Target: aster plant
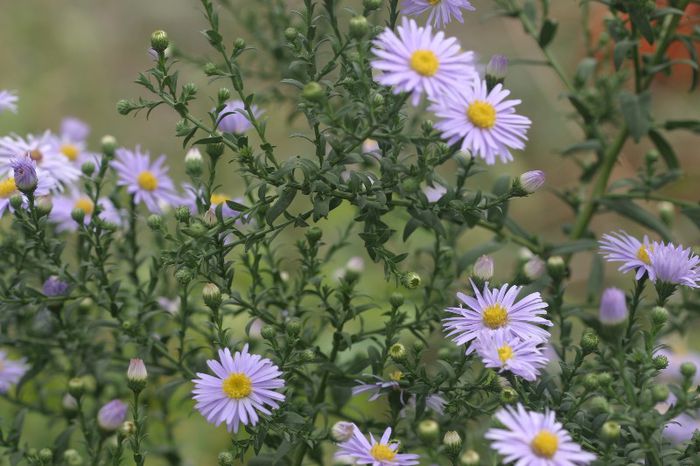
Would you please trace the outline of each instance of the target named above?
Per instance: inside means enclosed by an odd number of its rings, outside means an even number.
[[[339,5],[335,0],[238,4],[221,0],[190,0],[204,16],[191,19],[212,50],[201,58],[172,43],[166,31],[156,30],[140,52],[146,70],[136,77],[141,96],[116,103],[120,115],[178,118],[171,135],[182,145],[181,153],[150,158],[162,150],[108,135],[93,141],[88,123],[72,117],[57,121],[58,129],[32,128],[31,134],[0,134],[0,329],[0,452],[12,465],[233,464],[270,465],[372,464],[376,466],[506,464],[547,466],[695,464],[700,452],[697,354],[679,351],[678,341],[698,324],[700,261],[694,248],[700,221],[700,203],[672,196],[684,155],[672,132],[699,130],[700,120],[652,107],[658,84],[689,67],[693,91],[697,80],[697,32],[684,28],[693,11],[688,0],[599,2],[607,17],[598,19],[591,1],[566,7],[580,12],[584,45],[580,57],[559,45],[558,24],[550,1],[373,0]],[[504,32],[517,23],[540,54],[505,49],[490,59],[470,27],[485,16]],[[546,146],[547,165],[533,166],[531,138],[546,133],[536,108],[568,117],[565,147]],[[520,213],[549,193],[565,208],[569,219],[547,229],[541,224],[550,212]],[[533,63],[559,83],[547,100],[534,101]],[[17,82],[18,92],[0,91],[0,119],[13,118],[24,91]],[[193,452],[183,431],[207,438],[208,452]],[[636,174],[619,175],[623,151]],[[249,39],[227,37],[227,21]],[[689,60],[670,56],[676,45],[688,52]],[[531,169],[516,174],[512,161]],[[48,426],[38,436],[31,425]]]

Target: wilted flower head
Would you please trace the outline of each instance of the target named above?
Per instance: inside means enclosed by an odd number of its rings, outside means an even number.
[[[98,413],[98,424],[100,428],[106,431],[114,431],[119,428],[126,418],[127,411],[128,407],[126,403],[118,399],[114,399],[103,406]]]
[[[599,313],[599,319],[602,324],[607,325],[617,325],[627,320],[628,312],[625,293],[618,288],[610,287],[605,290],[601,298]]]
[[[17,112],[17,102],[18,98],[14,91],[6,90],[0,90],[0,112],[5,111],[9,111],[15,113]]]
[[[13,385],[17,384],[29,369],[25,359],[15,360],[11,360],[7,358],[7,355],[4,351],[0,350],[0,394],[6,393]]]
[[[242,134],[249,130],[252,126],[248,118],[244,103],[240,100],[232,100],[227,102],[223,110],[219,113],[217,118],[218,122],[217,127],[222,132],[238,134]],[[251,110],[256,119],[264,113],[256,106],[252,104]]]
[[[473,272],[474,276],[482,280],[488,280],[492,278],[494,273],[494,263],[493,258],[487,255],[481,255],[476,261],[474,265]]]
[[[354,432],[352,438],[344,442],[339,444],[335,457],[346,456],[353,457],[358,464],[370,464],[374,466],[407,466],[419,464],[420,455],[412,454],[398,453],[400,443],[391,441],[391,435],[392,429],[388,427],[380,439],[376,440],[374,436],[370,434],[369,441],[355,425]]]
[[[441,28],[448,24],[453,18],[459,22],[463,23],[462,9],[474,11],[475,9],[468,0],[404,0],[401,10],[403,14],[414,16],[420,15],[428,11],[430,12],[426,23],[432,24],[437,28]]]
[[[50,297],[55,297],[62,296],[66,295],[69,289],[69,285],[56,276],[50,276],[44,283],[42,287],[42,292],[45,296]]]

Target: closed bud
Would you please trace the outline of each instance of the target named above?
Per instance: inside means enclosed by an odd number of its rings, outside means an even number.
[[[393,360],[397,362],[401,362],[406,359],[407,353],[405,347],[400,343],[394,343],[389,349],[389,355]]]
[[[208,76],[213,76],[221,74],[217,66],[213,63],[209,62],[204,65],[204,73]]]
[[[653,402],[658,403],[663,402],[667,400],[670,394],[668,386],[661,384],[663,385],[654,385],[651,390],[652,394]]]
[[[659,327],[663,326],[668,320],[668,311],[664,307],[656,306],[651,310],[651,318],[653,324]]]
[[[684,378],[689,379],[693,378],[696,373],[697,369],[696,365],[694,363],[690,362],[685,362],[681,364],[680,368],[680,372],[681,374]]]
[[[449,453],[456,456],[461,450],[462,444],[462,439],[457,431],[447,431],[443,438],[443,443]]]
[[[80,454],[77,450],[73,449],[69,449],[64,451],[63,458],[65,462],[68,466],[79,466],[83,465],[83,460]]]
[[[197,177],[201,176],[203,169],[203,162],[201,153],[198,148],[194,147],[187,151],[185,158],[185,170],[187,174],[191,177]]]
[[[606,372],[602,372],[598,374],[598,382],[601,387],[606,387],[610,385],[612,381],[612,377],[610,373]]]
[[[161,230],[160,229],[162,225],[162,218],[160,215],[156,214],[151,214],[147,219],[147,224],[149,228],[155,231]]]
[[[127,370],[127,380],[130,388],[134,391],[141,391],[145,387],[148,375],[146,367],[142,359],[134,358],[130,360]]]
[[[331,432],[331,437],[337,442],[344,442],[351,439],[353,436],[356,426],[350,422],[340,421],[335,423],[332,427]]]
[[[313,245],[315,244],[321,239],[322,235],[322,230],[316,226],[312,226],[306,231],[305,235],[309,244]]]
[[[402,276],[401,282],[403,286],[409,289],[414,289],[420,286],[421,282],[421,277],[417,273],[413,272],[408,272]]]
[[[602,439],[607,442],[613,442],[618,440],[620,436],[621,432],[621,428],[620,424],[614,421],[606,421],[601,428],[600,433]]]
[[[83,224],[85,217],[85,211],[80,208],[76,208],[71,211],[71,217],[75,222],[79,224]]]
[[[166,32],[161,30],[157,30],[152,33],[151,38],[151,46],[160,56],[164,52],[169,45],[169,39]]]
[[[224,87],[218,90],[218,94],[217,95],[219,103],[223,103],[230,99],[231,95],[231,93],[229,89]]]
[[[301,94],[304,99],[315,102],[321,101],[325,96],[325,92],[322,86],[317,82],[313,81],[306,84],[303,89]]]
[[[224,152],[226,146],[222,143],[210,143],[212,144],[207,144],[206,148],[206,152],[209,156],[213,158],[217,158],[221,156]]]
[[[435,441],[439,438],[439,426],[437,422],[433,420],[424,420],[419,423],[418,428],[418,435],[421,440],[426,443],[431,443]]]
[[[460,465],[465,466],[475,466],[479,465],[480,461],[480,455],[474,450],[471,449],[464,452],[460,457]]]
[[[363,0],[363,5],[365,9],[369,11],[376,10],[380,8],[382,4],[382,0]]]
[[[529,171],[522,174],[514,181],[513,187],[514,195],[522,196],[531,194],[540,189],[545,184],[545,175],[543,171],[539,170],[535,170],[533,171]]]
[[[192,83],[186,83],[185,85],[184,83],[182,90],[183,94],[191,96],[196,94],[198,90],[198,88],[196,84]]]
[[[367,20],[364,16],[356,16],[351,18],[349,22],[349,31],[351,36],[356,39],[359,39],[365,36],[368,32],[369,28],[369,24]]]
[[[217,459],[219,466],[234,466],[235,462],[233,455],[229,452],[220,452]]]
[[[605,326],[616,326],[623,323],[627,320],[628,312],[625,293],[621,290],[617,288],[612,287],[605,290],[601,298],[599,313],[599,321]]]
[[[401,189],[408,194],[417,192],[420,187],[420,181],[415,178],[412,177],[404,179],[401,183]]]
[[[245,40],[244,39],[239,37],[234,42],[234,48],[239,50],[245,48],[246,44]]]
[[[590,373],[585,376],[583,380],[583,384],[586,390],[591,391],[595,390],[599,385],[598,379],[596,375],[597,374]]]
[[[560,256],[551,256],[547,261],[547,269],[550,276],[556,280],[562,279],[566,274],[566,265],[563,258]]]
[[[655,369],[658,370],[662,370],[668,367],[668,358],[664,355],[657,355],[659,356],[655,356],[652,360],[652,363]]]
[[[650,166],[657,162],[659,158],[659,152],[656,150],[649,150],[645,155],[645,160],[646,164]]]
[[[392,294],[389,299],[390,304],[393,308],[397,308],[403,305],[404,301],[404,296],[400,293],[392,293]]]
[[[673,204],[669,202],[665,201],[658,204],[658,209],[659,215],[661,219],[667,226],[672,227],[675,215],[675,208]]]
[[[585,354],[591,353],[597,350],[599,342],[599,339],[597,335],[591,331],[587,331],[582,334],[580,345],[582,349]]]
[[[261,329],[261,335],[264,339],[269,340],[273,340],[276,336],[276,331],[273,326],[267,325]]]
[[[295,40],[296,39],[298,35],[298,30],[293,27],[287,27],[289,28],[285,29],[284,34],[286,39],[291,42]]]
[[[85,390],[85,381],[81,378],[73,378],[69,380],[67,389],[69,394],[76,399],[80,399],[80,397],[84,394]]]
[[[52,461],[53,459],[53,453],[51,449],[47,448],[42,448],[38,453],[38,457],[41,462],[44,463],[48,463]]]
[[[67,392],[62,399],[62,407],[65,413],[71,415],[77,412],[78,408],[78,404],[76,398]]]
[[[176,271],[175,277],[177,281],[180,285],[185,286],[190,283],[193,278],[193,272],[189,268],[183,267]]]
[[[202,297],[205,304],[212,309],[218,309],[222,302],[222,296],[221,292],[219,288],[216,284],[212,283],[208,283],[203,286],[202,291]]]
[[[510,404],[515,403],[518,399],[518,395],[516,391],[511,387],[503,387],[500,393],[500,398],[502,402],[506,404]]]
[[[311,349],[305,349],[301,354],[301,359],[306,362],[311,362],[315,360],[316,358],[316,353]]]
[[[81,166],[81,170],[84,175],[89,177],[93,174],[95,170],[95,166],[93,162],[87,161],[89,162],[84,162]]]
[[[36,209],[39,216],[46,216],[51,212],[53,208],[53,204],[51,198],[48,196],[41,196],[36,199],[35,204]]]
[[[117,102],[116,107],[117,110],[119,114],[123,115],[127,115],[132,111],[133,107],[132,103],[128,100],[126,99],[122,99]]]
[[[385,104],[385,99],[383,95],[379,94],[374,94],[372,98],[372,103],[374,107],[379,107]]]
[[[487,255],[481,255],[476,261],[474,265],[473,271],[473,275],[477,278],[484,281],[489,280],[493,277],[494,271],[494,263],[493,258]]]
[[[502,55],[493,55],[487,65],[485,75],[488,88],[492,89],[496,84],[503,83],[507,74],[508,68],[508,58]]]
[[[19,157],[11,161],[10,165],[13,170],[13,176],[16,188],[24,194],[29,194],[34,192],[38,184],[38,178],[36,170],[36,163],[33,157],[34,152],[25,154],[25,156]],[[38,157],[43,157],[39,152]]]
[[[526,278],[532,281],[539,279],[545,272],[547,267],[545,263],[539,256],[534,256],[526,262],[523,267],[523,272]]]
[[[104,154],[111,157],[116,150],[117,146],[117,142],[116,138],[110,135],[104,135],[101,140],[101,149]]]
[[[423,342],[419,340],[417,340],[413,343],[412,347],[415,354],[418,354],[422,352],[425,348],[425,346]]]
[[[119,429],[119,433],[122,437],[127,438],[133,435],[136,431],[136,427],[133,421],[126,421],[124,422],[123,422]]]
[[[299,319],[293,318],[288,321],[286,325],[286,331],[289,336],[294,337],[298,335],[300,333],[301,329],[301,322]]]
[[[22,208],[24,202],[23,197],[19,194],[15,194],[10,197],[10,206],[11,206],[13,210],[18,210]]]
[[[610,411],[610,407],[608,402],[606,398],[601,396],[594,396],[589,402],[589,407],[591,411],[594,415],[609,413]]]
[[[175,211],[175,217],[179,222],[183,223],[187,223],[190,219],[191,213],[189,208],[185,206],[179,206]]]

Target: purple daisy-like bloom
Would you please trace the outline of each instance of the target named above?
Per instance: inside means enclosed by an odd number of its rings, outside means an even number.
[[[17,384],[29,369],[29,367],[26,363],[26,359],[14,360],[8,359],[7,355],[4,351],[0,350],[0,394],[8,392],[11,387]]]
[[[73,141],[85,141],[90,133],[90,128],[88,124],[77,118],[73,117],[67,117],[62,120],[60,132],[62,136]]]
[[[61,195],[57,195],[53,197],[53,207],[49,215],[49,219],[57,224],[57,231],[77,231],[78,225],[72,217],[72,211],[75,209],[81,209],[85,214],[83,223],[86,224],[90,223],[92,215],[95,209],[94,203],[87,195],[76,190],[73,190],[68,193]],[[119,225],[122,221],[121,213],[116,209],[111,201],[107,198],[101,198],[99,201],[101,211],[99,217],[104,221]]]
[[[572,466],[589,464],[597,458],[594,454],[584,451],[581,446],[573,441],[570,434],[563,428],[562,424],[556,421],[554,412],[548,411],[541,413],[527,411],[522,405],[518,403],[517,408],[507,407],[498,411],[495,416],[506,429],[493,428],[486,432],[485,438],[493,441],[491,447],[504,457],[504,462],[509,463],[513,462],[523,466]]]
[[[685,248],[668,243],[654,242],[649,248],[648,257],[651,264],[649,271],[649,279],[655,283],[658,281],[664,283],[686,286],[692,288],[699,288],[698,282],[700,279],[700,257],[693,253],[690,248]]]
[[[242,134],[249,130],[252,126],[245,108],[244,103],[240,100],[232,100],[227,102],[225,106],[219,114],[217,118],[217,127],[220,131],[229,133]],[[251,109],[256,119],[260,117],[263,112],[256,106],[252,104]]]
[[[541,344],[536,340],[522,340],[501,329],[495,332],[484,332],[475,340],[474,345],[476,352],[481,357],[485,367],[497,369],[501,372],[508,371],[528,381],[534,381],[538,376],[541,369],[547,365],[548,359],[542,352],[542,348],[537,345]]]
[[[635,271],[635,279],[638,280],[646,273],[650,273],[652,269],[650,255],[650,250],[651,244],[646,234],[641,242],[639,240],[623,231],[604,234],[599,242],[601,253],[608,262],[623,262],[618,270],[624,273],[631,271]]]
[[[45,296],[50,297],[55,297],[67,295],[69,290],[69,285],[56,276],[50,276],[44,283],[42,287],[42,292]]]
[[[437,28],[441,28],[448,24],[453,18],[459,22],[463,23],[462,9],[472,11],[476,10],[468,0],[405,0],[402,4],[401,9],[404,14],[412,16],[420,15],[430,10],[427,22],[432,24]]]
[[[435,99],[446,93],[453,92],[470,80],[478,80],[478,75],[473,64],[474,56],[472,51],[462,52],[457,39],[453,37],[446,38],[441,30],[434,35],[430,26],[420,27],[415,22],[404,17],[401,26],[397,27],[398,35],[387,27],[373,42],[374,47],[372,51],[377,58],[371,64],[373,68],[383,73],[374,79],[382,85],[393,87],[394,93],[408,92],[412,94],[412,104],[417,106],[424,92],[431,99]]]
[[[208,422],[219,425],[225,422],[229,432],[237,433],[240,424],[255,426],[259,419],[258,411],[269,416],[271,412],[266,406],[276,410],[280,402],[284,401],[285,395],[275,391],[285,385],[278,367],[271,361],[258,355],[248,353],[247,343],[241,351],[232,356],[228,348],[219,351],[219,360],[208,360],[207,364],[216,376],[197,372],[198,379],[193,380],[194,384],[193,397],[197,402],[196,407]]]
[[[9,111],[13,113],[17,113],[17,102],[18,98],[15,91],[5,90],[0,90],[0,112],[5,111]]]
[[[83,121],[73,117],[67,117],[62,121],[60,133],[52,139],[56,151],[66,158],[75,166],[79,168],[86,162],[91,162],[98,168],[101,160],[100,154],[87,151],[87,138],[90,132],[90,127]]]
[[[182,199],[175,190],[172,180],[167,174],[168,169],[165,165],[166,158],[163,154],[152,163],[148,152],[142,153],[138,145],[134,151],[123,148],[116,149],[115,159],[112,163],[112,167],[116,170],[118,176],[117,185],[126,187],[127,191],[133,195],[136,203],[144,203],[150,212],[160,213],[163,206],[179,204]]]
[[[369,440],[364,436],[356,425],[354,431],[352,438],[339,444],[335,457],[350,457],[354,459],[356,464],[370,464],[374,466],[407,466],[419,464],[420,455],[407,453],[399,453],[399,442],[391,442],[391,434],[392,430],[389,426],[378,441],[371,433]]]
[[[115,399],[102,406],[97,415],[98,426],[105,431],[113,431],[118,429],[122,424],[125,421],[128,408],[128,405],[124,402],[118,399]]]
[[[443,138],[450,144],[460,143],[460,149],[483,158],[488,165],[495,164],[497,159],[504,163],[514,160],[510,149],[521,150],[525,148],[525,143],[531,122],[528,118],[515,113],[515,106],[522,102],[518,100],[505,100],[511,92],[498,84],[489,92],[486,82],[479,79],[474,82],[473,86],[461,84],[452,94],[441,95],[430,108],[440,120],[434,125],[442,134]]]
[[[547,304],[543,301],[539,292],[532,293],[517,302],[516,298],[522,287],[505,285],[500,288],[488,289],[488,282],[481,293],[475,283],[471,282],[475,296],[471,297],[461,293],[456,293],[459,300],[466,304],[467,308],[457,307],[448,308],[445,310],[458,316],[443,319],[443,327],[448,331],[447,336],[452,338],[457,345],[470,343],[484,332],[494,332],[500,329],[504,330],[510,335],[518,337],[523,340],[542,342],[547,341],[550,335],[548,331],[538,325],[553,326],[552,322],[541,316],[546,313]],[[474,345],[468,345],[466,355],[474,351]]]
[[[376,375],[372,375],[372,377],[376,378],[378,382],[372,383],[366,383],[360,380],[355,380],[359,384],[351,389],[354,396],[366,392],[370,394],[368,401],[374,401],[379,398],[382,394],[391,390],[395,390],[399,388],[399,383],[396,381],[386,381]]]
[[[677,444],[691,440],[696,431],[700,430],[700,418],[697,417],[698,413],[694,413],[695,417],[687,413],[683,413],[669,421],[665,426],[663,430],[663,436],[670,440],[672,443]]]

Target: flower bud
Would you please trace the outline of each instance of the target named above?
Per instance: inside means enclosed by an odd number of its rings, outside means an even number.
[[[130,388],[136,392],[141,391],[145,387],[148,375],[146,367],[142,359],[136,358],[130,359],[130,362],[127,371],[127,380]]]
[[[180,285],[185,286],[189,284],[193,278],[193,272],[189,269],[184,267],[176,271],[175,276],[176,280]]]
[[[697,369],[696,365],[694,363],[690,362],[685,362],[681,364],[680,368],[680,372],[683,377],[689,379],[693,378],[696,373]]]
[[[318,102],[322,100],[325,96],[325,92],[323,88],[319,83],[313,81],[306,84],[303,89],[301,94],[304,99],[314,102]]]
[[[675,208],[673,204],[667,201],[663,201],[658,204],[658,209],[659,215],[663,223],[670,227],[673,225],[675,214]]]
[[[220,452],[217,459],[218,463],[219,466],[234,466],[235,462],[235,460],[233,456],[230,452]]]
[[[314,350],[310,349],[305,349],[301,354],[301,359],[306,362],[313,362],[316,358],[316,354]]]
[[[156,214],[151,214],[147,219],[147,224],[151,230],[156,231],[160,230],[162,226],[162,218],[161,216]]]
[[[98,426],[103,430],[109,432],[117,430],[125,420],[128,408],[126,403],[118,399],[115,399],[102,406],[102,407],[98,412],[97,419],[98,417]]]
[[[24,194],[30,194],[34,192],[38,184],[38,178],[36,170],[36,163],[28,153],[23,156],[12,160],[10,165],[13,170],[13,175],[16,188]]]
[[[662,370],[668,367],[668,358],[664,355],[657,355],[659,356],[655,356],[652,360],[652,363],[655,369],[658,370]]]
[[[122,437],[127,438],[133,435],[136,431],[136,427],[133,421],[126,421],[124,422],[123,422],[119,429],[119,433]]]
[[[313,245],[319,241],[321,239],[322,235],[322,230],[316,226],[312,226],[306,231],[305,235],[309,244]]]
[[[15,194],[10,197],[10,205],[14,211],[18,210],[22,208],[24,202],[23,197],[19,194]]]
[[[208,283],[203,286],[202,291],[202,298],[206,305],[212,309],[218,309],[222,302],[222,297],[221,292],[219,288],[216,284],[212,283]]]
[[[514,183],[514,190],[516,195],[524,195],[531,194],[540,189],[545,184],[545,175],[543,171],[539,170],[524,172]]]
[[[550,276],[556,280],[561,280],[566,274],[566,265],[563,258],[560,256],[551,256],[547,261],[547,269]]]
[[[239,50],[245,48],[246,44],[245,40],[244,39],[239,37],[234,42],[234,48]]]
[[[363,0],[363,5],[365,9],[369,11],[376,10],[380,8],[382,4],[382,0]]]
[[[650,166],[657,162],[659,158],[659,152],[655,149],[648,151],[645,155],[645,160],[646,164]]]
[[[481,255],[476,261],[474,265],[473,271],[473,275],[477,278],[484,281],[489,280],[493,277],[494,271],[494,263],[493,258],[487,255]]]
[[[81,378],[73,378],[69,380],[67,389],[69,394],[76,399],[78,399],[83,395],[85,391],[85,381]]]
[[[333,439],[337,442],[344,442],[351,439],[353,436],[356,426],[352,422],[339,421],[334,424],[331,430],[331,435]]]
[[[183,85],[182,90],[183,94],[187,95],[192,96],[196,94],[198,90],[198,88],[196,84],[190,82]]]
[[[668,311],[664,307],[656,306],[651,310],[651,318],[653,324],[659,327],[663,326],[668,320]]]
[[[488,87],[492,89],[496,84],[503,83],[507,74],[508,68],[508,58],[502,55],[493,55],[487,65],[485,74]]]
[[[424,420],[419,423],[418,428],[418,435],[421,440],[426,443],[431,443],[437,440],[439,436],[439,426],[437,422],[433,420]]]
[[[526,262],[523,267],[523,272],[526,278],[532,281],[539,279],[545,273],[546,269],[546,264],[539,256],[534,256]]]
[[[152,33],[151,38],[151,47],[160,55],[162,55],[169,45],[169,39],[166,32],[161,30],[157,30]]]
[[[62,407],[65,413],[70,415],[75,413],[78,409],[78,404],[76,398],[67,392],[62,399]]]
[[[592,391],[598,388],[599,384],[597,376],[593,373],[589,373],[584,377],[583,382],[584,388],[589,391]]]
[[[417,273],[413,272],[408,272],[402,276],[401,282],[403,286],[409,289],[414,289],[420,286],[421,282],[421,278]]]
[[[443,438],[443,443],[450,454],[455,455],[461,451],[462,444],[462,440],[458,432],[454,431],[447,431]]]
[[[376,93],[378,94],[374,94],[371,101],[373,106],[376,108],[380,107],[385,104],[385,99],[383,95]]]
[[[69,285],[56,276],[50,276],[44,283],[42,287],[42,292],[45,296],[50,297],[58,297],[67,295],[69,290]]]
[[[214,63],[209,62],[204,65],[204,73],[208,76],[215,76],[220,74],[220,72],[218,68]]]
[[[612,381],[612,377],[610,373],[606,372],[602,372],[598,374],[597,373],[598,381],[598,382],[601,387],[605,387],[609,386]]]
[[[223,104],[224,103],[229,100],[231,96],[231,91],[227,88],[223,87],[218,90],[217,96],[219,103]]]
[[[628,312],[625,293],[620,289],[611,287],[606,289],[603,294],[601,300],[599,312],[599,321],[605,326],[616,326],[626,321],[628,316]]]
[[[602,396],[595,396],[589,401],[589,405],[591,412],[595,415],[607,413],[611,410],[608,402],[606,398]]]
[[[185,206],[179,206],[175,211],[175,218],[181,223],[186,223],[190,220],[191,213],[189,208]]]
[[[53,453],[51,449],[47,448],[43,448],[39,451],[38,456],[39,460],[43,463],[50,463],[53,459]]]
[[[417,192],[420,186],[420,181],[415,178],[411,177],[404,179],[401,183],[401,189],[407,193],[413,193]]]
[[[206,152],[209,156],[213,158],[217,158],[219,157],[224,153],[225,149],[225,145],[222,143],[211,143],[206,145]]]
[[[185,170],[187,174],[191,177],[198,177],[202,175],[203,169],[203,163],[202,156],[200,151],[197,147],[193,147],[185,154]]]
[[[518,399],[518,395],[516,391],[511,387],[503,387],[500,394],[500,398],[502,402],[506,404],[510,404],[515,403]]]
[[[268,340],[272,340],[276,337],[276,333],[275,328],[269,325],[265,325],[261,330],[261,335],[264,339]]]
[[[289,336],[294,337],[298,335],[300,333],[301,329],[301,322],[298,318],[293,318],[288,321],[286,325],[286,331]]]
[[[116,108],[119,114],[123,115],[127,115],[133,110],[133,106],[131,102],[129,100],[125,99],[121,99],[116,103]]]
[[[390,304],[393,308],[397,308],[403,305],[404,301],[404,296],[400,293],[392,293],[392,294],[389,299]]]
[[[620,436],[621,430],[620,424],[614,421],[608,421],[603,424],[600,431],[600,435],[603,440],[607,442],[613,442],[618,440]]]
[[[405,347],[400,343],[395,343],[390,347],[388,352],[390,357],[397,362],[401,362],[406,359],[407,353]]]
[[[670,394],[668,386],[661,384],[663,385],[654,385],[651,391],[654,402],[657,403],[663,402],[667,400]]]
[[[297,37],[298,36],[298,32],[296,28],[292,27],[289,27],[285,29],[284,34],[286,39],[290,42],[294,41]]]
[[[480,459],[480,455],[474,450],[471,449],[464,452],[460,457],[460,464],[463,466],[475,466],[479,465]]]
[[[65,462],[68,466],[79,466],[83,465],[83,460],[81,456],[77,450],[73,449],[69,449],[64,451],[63,458]]]
[[[594,332],[590,331],[585,331],[582,336],[580,344],[582,349],[585,354],[589,354],[597,350],[599,342],[599,338]]]
[[[108,156],[112,156],[117,148],[117,141],[113,136],[109,135],[104,135],[101,140],[101,149],[104,154]]]
[[[80,208],[76,208],[71,211],[71,217],[75,222],[79,224],[83,224],[86,215],[84,210]]]
[[[349,22],[349,30],[351,37],[356,39],[360,39],[367,34],[369,29],[369,25],[366,17],[362,16],[356,16],[351,18]]]

